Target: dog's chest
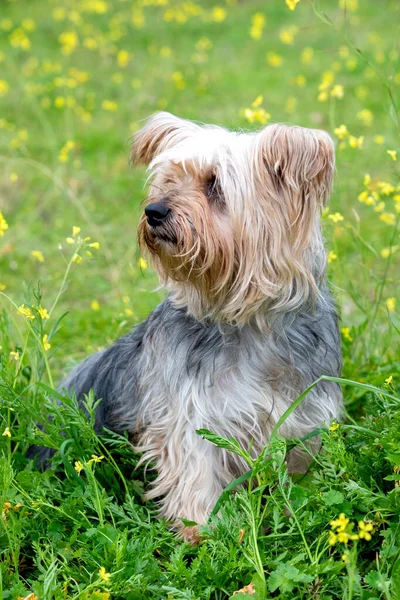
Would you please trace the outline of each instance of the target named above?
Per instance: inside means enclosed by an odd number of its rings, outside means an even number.
[[[279,377],[266,339],[236,334],[224,336],[217,329],[184,331],[178,327],[173,330],[161,330],[150,338],[144,350],[142,387],[144,415],[149,424],[159,417],[172,424],[175,420],[186,421],[191,428],[207,428],[225,435],[236,432],[241,435],[246,432],[256,438],[265,438],[266,430],[270,429],[267,423],[276,421],[276,415],[282,413],[288,406],[278,388]]]

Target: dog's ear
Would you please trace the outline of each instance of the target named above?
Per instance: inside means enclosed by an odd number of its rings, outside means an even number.
[[[325,131],[300,127],[277,124],[268,126],[256,136],[256,157],[258,174],[267,171],[269,180],[277,194],[285,192],[308,204],[310,208],[323,208],[327,203],[332,187],[335,164],[334,142]]]
[[[177,117],[167,112],[158,112],[149,118],[145,125],[134,135],[131,150],[131,158],[134,164],[140,164],[149,165],[156,156],[165,150],[169,149],[178,143],[184,140],[200,128],[199,126],[189,121]]]

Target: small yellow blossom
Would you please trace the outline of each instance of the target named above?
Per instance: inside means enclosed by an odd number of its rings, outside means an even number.
[[[118,109],[118,105],[115,101],[107,100],[103,100],[101,105],[104,110],[111,112],[116,112]]]
[[[67,237],[66,240],[67,243],[70,244],[70,245],[75,243],[75,240],[71,237]]]
[[[378,145],[383,145],[385,141],[385,139],[383,135],[375,135],[373,139],[374,143]]]
[[[268,64],[272,67],[280,67],[283,63],[283,57],[274,52],[268,52],[266,57],[267,61]]]
[[[364,140],[364,136],[356,137],[352,135],[350,135],[349,138],[349,144],[351,148],[357,148],[362,149]]]
[[[258,108],[262,104],[263,100],[263,96],[261,95],[260,95],[252,102],[251,106],[254,108]]]
[[[138,267],[143,270],[146,270],[148,268],[148,264],[146,260],[142,257],[141,256],[138,262]]]
[[[92,454],[91,456],[92,458],[87,462],[91,463],[93,462],[95,463],[99,463],[105,458],[104,455],[98,456],[94,454]]]
[[[392,161],[397,161],[397,151],[393,150],[387,150],[387,154],[394,160]]]
[[[369,126],[371,125],[373,120],[374,116],[371,110],[367,109],[363,109],[357,113],[357,119],[358,119],[363,122],[364,125]]]
[[[18,181],[18,174],[14,172],[13,171],[10,175],[10,180],[13,184],[14,183]]]
[[[108,582],[111,576],[111,574],[107,572],[106,571],[105,567],[100,567],[99,571],[99,575],[101,580],[106,583]]]
[[[339,424],[335,422],[332,422],[331,426],[329,427],[329,431],[335,431],[339,428]]]
[[[346,125],[342,124],[340,126],[334,129],[334,132],[337,137],[341,140],[342,140],[349,136],[349,132],[348,131]]]
[[[227,15],[227,13],[225,9],[221,7],[217,6],[215,6],[212,10],[212,17],[213,21],[217,22],[221,22],[225,20]]]
[[[265,16],[261,13],[257,13],[252,16],[252,24],[250,30],[250,35],[253,39],[257,40],[261,38],[264,26],[266,21]]]
[[[373,526],[371,523],[366,523],[363,521],[359,521],[358,523],[359,531],[358,535],[360,539],[364,539],[369,542],[372,538],[371,534],[374,531]]]
[[[354,341],[350,334],[350,329],[349,327],[345,327],[341,329],[341,331],[343,338],[350,342]]]
[[[347,563],[348,559],[348,555],[344,554],[341,556],[341,560],[345,563]]]
[[[349,518],[346,517],[344,513],[341,513],[338,518],[339,519],[332,520],[330,523],[332,530],[337,530],[337,532],[341,532],[345,531],[346,528],[349,523]]]
[[[334,85],[330,93],[331,96],[336,98],[341,99],[344,97],[344,87],[341,85]]]
[[[285,0],[286,5],[287,5],[290,10],[294,11],[297,5],[300,1],[301,0]]]
[[[30,308],[24,306],[26,305],[22,304],[19,308],[18,306],[18,313],[24,316],[29,319],[33,320],[35,317]]]
[[[385,385],[388,386],[390,386],[392,384],[393,380],[393,376],[391,374],[385,381]]]
[[[6,427],[2,434],[2,436],[8,437],[11,438],[11,433],[9,427]]]
[[[327,215],[329,216],[327,217],[335,223],[337,223],[344,220],[344,217],[338,212],[331,214]]]
[[[49,313],[48,313],[47,309],[44,308],[40,306],[39,305],[38,310],[39,314],[42,319],[49,319],[50,317]]]
[[[51,348],[51,344],[46,340],[48,340],[48,336],[49,335],[45,334],[42,339],[44,350],[47,351]]]
[[[80,232],[81,230],[81,228],[77,226],[73,226],[72,229],[72,233],[75,238]]]
[[[81,461],[75,461],[74,468],[75,470],[78,474],[79,475],[83,469],[83,465]]]
[[[337,254],[335,252],[331,251],[328,254],[328,263],[331,263],[337,259]]]
[[[306,80],[305,76],[301,75],[297,75],[295,79],[295,81],[296,85],[300,87],[304,87],[306,84]]]
[[[97,250],[98,249],[100,248],[100,243],[98,242],[94,242],[90,244],[89,243],[89,247]]]
[[[295,36],[298,32],[298,28],[295,26],[291,26],[281,30],[279,34],[279,37],[282,43],[288,45],[293,45]]]
[[[81,256],[75,253],[72,258],[72,262],[76,263],[77,264],[81,264],[82,260],[83,260]]]
[[[8,82],[4,80],[0,80],[0,97],[7,95],[8,91],[9,91],[9,86]]]
[[[42,263],[44,262],[44,258],[43,253],[39,250],[34,250],[31,252],[31,256],[37,260],[37,261]]]
[[[7,231],[9,227],[0,209],[0,237],[3,236],[4,236],[5,231]]]
[[[379,218],[382,221],[386,224],[390,225],[394,225],[396,220],[395,214],[391,213],[386,213],[386,212],[382,214],[381,214]]]
[[[386,300],[386,306],[389,312],[394,312],[396,307],[396,299],[393,297],[391,297]]]
[[[93,300],[91,303],[91,309],[95,311],[99,311],[100,309],[100,305],[98,301],[97,300]]]
[[[20,355],[18,351],[11,351],[10,354],[10,358],[16,361],[18,361],[20,357]]]

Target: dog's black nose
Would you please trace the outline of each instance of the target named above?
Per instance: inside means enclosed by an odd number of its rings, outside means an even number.
[[[166,218],[170,211],[170,210],[164,203],[158,202],[149,204],[145,209],[145,213],[147,218],[148,223],[152,226],[157,226],[161,224]]]

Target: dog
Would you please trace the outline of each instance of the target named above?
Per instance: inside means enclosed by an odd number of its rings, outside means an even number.
[[[326,280],[326,257],[319,218],[331,191],[335,162],[333,141],[325,131],[274,123],[255,133],[234,132],[212,125],[201,125],[161,112],[152,116],[135,136],[132,148],[132,162],[148,166],[150,183],[144,210],[138,226],[139,245],[150,257],[162,284],[170,294],[135,331],[87,359],[73,370],[60,386],[81,399],[91,388],[101,401],[96,413],[96,430],[106,428],[119,432],[128,431],[136,450],[142,453],[142,460],[153,464],[158,474],[146,498],[158,498],[161,515],[188,540],[196,539],[197,527],[183,527],[181,518],[203,525],[225,486],[246,469],[240,458],[216,447],[196,434],[196,429],[205,428],[224,437],[232,435],[256,456],[268,441],[272,428],[301,392],[322,375],[341,376],[340,338],[337,313]],[[342,406],[340,386],[325,380],[314,387],[279,429],[286,438],[300,438],[340,417]],[[292,450],[287,461],[291,472],[306,470],[310,461],[308,453]]]

